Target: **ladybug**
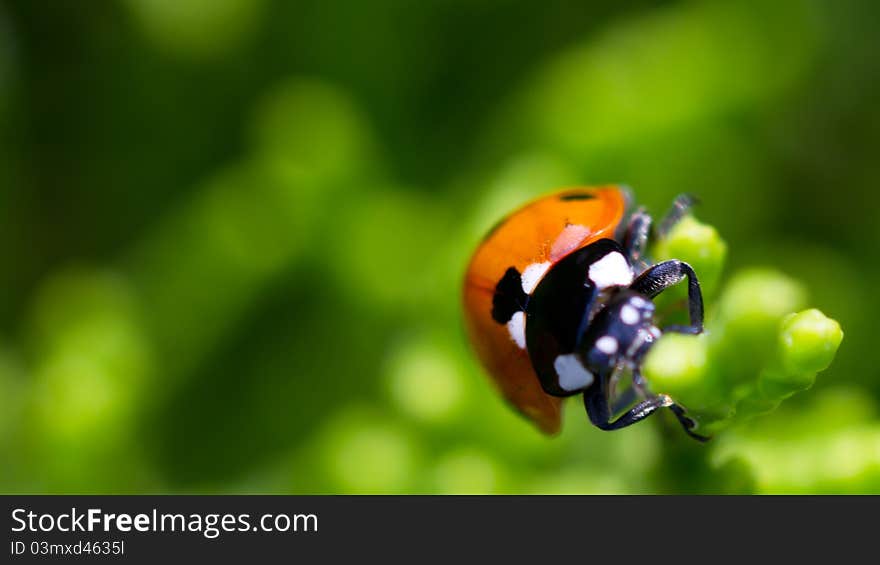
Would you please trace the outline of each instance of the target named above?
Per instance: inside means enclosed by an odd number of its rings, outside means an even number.
[[[510,214],[489,231],[471,258],[464,281],[465,324],[478,357],[506,399],[543,431],[550,434],[560,431],[562,398],[582,393],[589,422],[603,430],[616,430],[638,422],[663,407],[669,407],[689,435],[704,442],[707,438],[695,433],[696,423],[669,395],[652,393],[641,374],[640,366],[644,356],[664,331],[697,334],[703,331],[703,300],[697,276],[690,265],[676,259],[650,264],[644,255],[653,220],[641,207],[629,213],[630,191],[618,186],[571,188],[537,199]],[[654,296],[687,279],[689,325],[660,328],[655,324]],[[682,194],[652,235],[662,238],[688,212],[695,199]],[[616,392],[623,377],[630,376],[629,387],[621,395]]]

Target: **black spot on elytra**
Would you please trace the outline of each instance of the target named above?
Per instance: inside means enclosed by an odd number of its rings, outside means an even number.
[[[589,200],[597,198],[594,193],[585,191],[573,191],[575,192],[570,192],[560,195],[559,199],[563,201],[568,201]]]
[[[522,287],[521,275],[516,268],[510,266],[496,286],[493,302],[492,315],[493,319],[500,324],[506,324],[516,312],[525,310],[528,300],[528,296],[524,291]]]

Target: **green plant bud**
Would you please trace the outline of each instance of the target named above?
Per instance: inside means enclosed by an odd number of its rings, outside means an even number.
[[[700,222],[692,216],[687,216],[674,226],[666,238],[659,240],[654,249],[655,258],[659,261],[675,258],[689,263],[698,274],[704,296],[712,295],[717,288],[718,283],[727,254],[727,244],[720,236],[714,227]]]
[[[655,392],[668,394],[686,405],[703,406],[706,390],[705,378],[707,366],[707,342],[704,336],[693,336],[678,334],[667,334],[651,349],[642,366],[642,372]]]
[[[780,322],[785,315],[802,307],[805,297],[805,292],[799,283],[773,270],[767,269],[751,269],[735,275],[720,297],[716,319],[711,328],[711,356],[727,386],[732,386],[753,381],[768,364],[775,354]]]
[[[826,369],[832,361],[843,338],[843,333],[838,322],[825,316],[822,312],[815,308],[787,316],[783,321],[779,339],[780,360],[787,373],[794,375],[817,372]]]
[[[698,421],[702,434],[713,435],[734,423],[775,411],[784,399],[813,385],[817,372],[827,367],[833,359],[843,335],[838,323],[814,309],[791,314],[804,300],[805,292],[798,283],[772,270],[748,270],[735,276],[720,298],[717,315],[709,319],[706,333],[696,336],[669,333],[664,335],[646,356],[642,366],[643,373],[654,392],[668,394],[687,409],[688,415]],[[674,253],[684,253],[680,247]]]
[[[728,326],[733,326],[746,330],[758,330],[764,334],[775,333],[777,323],[784,316],[797,309],[805,301],[805,292],[799,283],[775,271],[768,269],[750,269],[735,276],[721,297],[719,304],[720,314]]]

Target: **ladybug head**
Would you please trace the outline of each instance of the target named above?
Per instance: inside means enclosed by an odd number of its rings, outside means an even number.
[[[606,373],[621,365],[635,367],[661,333],[653,322],[655,308],[650,299],[635,291],[619,286],[595,315],[581,343],[581,350],[588,368],[596,373]]]

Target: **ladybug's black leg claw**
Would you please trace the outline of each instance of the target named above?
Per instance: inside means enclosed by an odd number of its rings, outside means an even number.
[[[657,236],[660,238],[665,238],[671,230],[683,217],[687,215],[692,207],[699,203],[698,199],[694,195],[682,194],[676,197],[670,209],[662,220],[657,230]]]
[[[647,296],[653,298],[663,291],[687,278],[688,282],[688,299],[690,326],[671,326],[663,330],[681,333],[696,334],[703,333],[703,302],[699,282],[694,271],[688,264],[678,260],[669,260],[652,266],[636,278],[630,286],[631,289]]]
[[[712,438],[695,433],[693,430],[697,428],[697,423],[691,418],[687,416],[684,408],[680,405],[673,403],[669,407],[681,424],[687,434],[698,441],[705,442],[709,441]]]

